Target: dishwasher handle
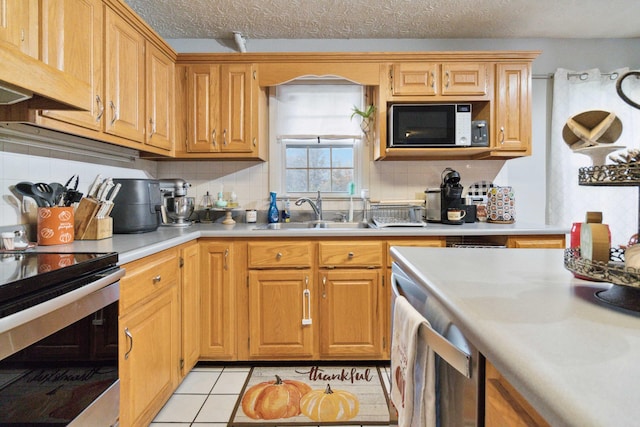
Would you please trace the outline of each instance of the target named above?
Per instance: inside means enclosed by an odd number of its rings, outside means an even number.
[[[446,362],[467,378],[471,378],[471,355],[461,349],[452,343],[432,328],[426,318],[424,322],[419,329],[419,336],[428,346]],[[394,302],[397,297],[404,296],[401,289],[398,287],[397,280],[411,281],[405,277],[401,277],[394,273],[392,276],[391,282]],[[419,285],[410,282],[414,287]]]

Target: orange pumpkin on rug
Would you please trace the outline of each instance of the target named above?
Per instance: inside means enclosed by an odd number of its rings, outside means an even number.
[[[268,419],[289,418],[300,414],[300,403],[301,397],[311,391],[311,387],[303,382],[292,380],[283,380],[276,374],[276,381],[261,382],[249,388],[245,393],[242,399],[242,408],[246,416],[253,419]]]
[[[314,390],[304,395],[300,402],[301,412],[310,419],[314,421],[328,422],[333,421],[345,421],[349,420],[357,415],[359,411],[359,399],[353,394],[344,390],[332,390],[328,383],[325,390]]]

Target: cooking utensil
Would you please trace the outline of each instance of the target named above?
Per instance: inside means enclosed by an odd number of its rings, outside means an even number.
[[[20,182],[15,185],[15,190],[24,197],[28,197],[33,199],[39,207],[45,207],[45,201],[40,198],[33,193],[32,189],[33,183],[29,182]]]
[[[63,202],[63,198],[66,191],[66,187],[59,183],[55,182],[54,183],[50,183],[49,186],[51,188],[52,192],[52,196],[55,203],[51,206],[62,206]]]
[[[87,196],[90,197],[96,198],[98,190],[99,187],[102,182],[102,178],[101,174],[98,174],[93,182],[89,188],[88,193],[87,191]]]
[[[53,190],[48,184],[40,182],[32,185],[32,191],[34,195],[39,197],[40,199],[44,201],[44,207],[48,207],[55,206],[55,200],[53,196]]]

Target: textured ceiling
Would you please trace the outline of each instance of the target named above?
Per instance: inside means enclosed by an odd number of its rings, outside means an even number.
[[[411,38],[428,39],[451,38],[625,38],[640,37],[640,1],[636,0],[124,0],[165,39],[187,38],[232,39],[234,32],[239,32],[247,39],[386,39]]]

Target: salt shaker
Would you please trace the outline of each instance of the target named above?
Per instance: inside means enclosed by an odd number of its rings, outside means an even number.
[[[1,235],[2,243],[2,247],[6,250],[13,250],[15,249],[14,242],[14,233],[12,232],[2,232]]]
[[[26,249],[28,246],[28,241],[24,230],[16,230],[14,233],[14,245],[15,249],[21,250],[22,249]]]

